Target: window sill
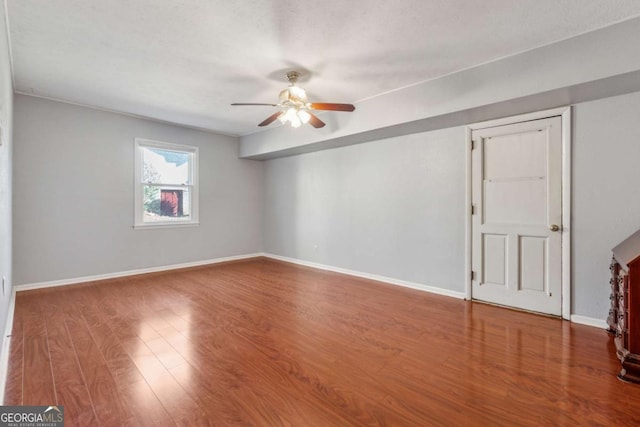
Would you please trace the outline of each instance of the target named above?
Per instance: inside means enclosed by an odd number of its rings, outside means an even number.
[[[178,228],[185,228],[198,227],[200,223],[195,221],[188,222],[163,222],[153,223],[137,224],[133,225],[133,229],[155,229]]]

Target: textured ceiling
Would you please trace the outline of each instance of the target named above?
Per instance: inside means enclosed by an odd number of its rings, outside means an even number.
[[[231,102],[277,102],[278,92],[286,86],[285,72],[293,68],[307,73],[300,82],[313,102],[355,102],[390,91],[587,32],[640,15],[640,0],[327,0],[259,0],[245,1],[195,0],[6,0],[16,91],[241,136],[258,130],[256,125],[274,111],[268,107],[230,107]]]

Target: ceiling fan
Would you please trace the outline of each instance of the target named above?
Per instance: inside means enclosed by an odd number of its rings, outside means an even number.
[[[322,128],[326,124],[309,110],[323,110],[351,112],[355,110],[355,106],[351,104],[331,103],[312,103],[308,102],[305,90],[295,85],[300,74],[296,71],[291,71],[286,73],[287,78],[290,83],[289,87],[279,93],[279,104],[259,103],[233,103],[232,106],[269,106],[280,107],[281,110],[273,114],[259,124],[258,126],[266,126],[278,119],[284,124],[288,122],[295,128],[307,123],[311,124],[314,128]]]

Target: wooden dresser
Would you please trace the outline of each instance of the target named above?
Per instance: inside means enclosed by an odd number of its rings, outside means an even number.
[[[636,383],[640,383],[640,230],[639,230],[614,248],[611,266],[611,307],[608,318],[609,332],[614,336],[617,356],[623,365],[618,377],[622,380]]]

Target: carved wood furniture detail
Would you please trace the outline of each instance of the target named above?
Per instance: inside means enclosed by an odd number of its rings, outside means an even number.
[[[610,268],[611,272],[611,306],[607,320],[609,333],[614,336],[617,356],[622,364],[622,368],[618,376],[621,380],[640,384],[640,230],[616,246],[613,250],[613,257]]]

